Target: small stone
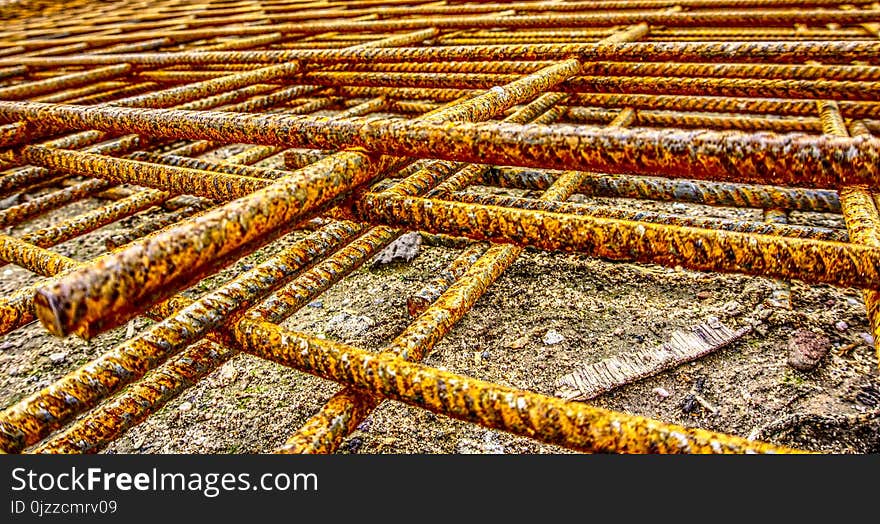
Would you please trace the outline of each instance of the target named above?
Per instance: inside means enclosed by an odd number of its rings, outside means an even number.
[[[849,326],[846,322],[841,320],[835,323],[834,326],[838,331],[843,332],[847,330]]]
[[[23,370],[21,368],[17,367],[11,367],[7,372],[8,376],[15,377],[23,374]]]
[[[698,292],[697,291],[696,297],[700,300],[706,300],[712,297],[712,291],[702,290]]]
[[[848,297],[846,300],[847,303],[852,306],[858,306],[862,304],[863,303],[851,297]]]
[[[547,331],[542,340],[544,344],[549,345],[554,345],[559,343],[565,340],[564,336],[559,333],[556,330],[552,329]]]
[[[874,337],[870,334],[865,332],[861,332],[860,334],[859,332],[859,337],[869,346],[873,347],[874,345]]]
[[[411,261],[418,255],[421,243],[421,234],[418,232],[410,232],[403,235],[393,242],[375,257],[371,265],[374,268],[394,263],[407,263]]]
[[[660,387],[652,388],[652,392],[659,396],[662,399],[668,398],[671,394],[664,388]]]
[[[178,410],[182,412],[186,412],[192,410],[193,406],[193,404],[192,403],[187,401],[188,402],[183,402],[178,408]]]
[[[729,315],[737,315],[742,312],[742,305],[738,302],[733,300],[726,303],[722,306],[722,310]]]
[[[506,346],[512,349],[520,349],[526,346],[529,343],[530,339],[526,334],[526,336],[522,336],[511,342]]]
[[[687,206],[684,204],[680,203],[676,203],[671,206],[674,213],[683,213],[687,211]]]
[[[233,383],[238,377],[238,371],[231,365],[226,365],[220,370],[219,378],[222,384],[227,385]]]
[[[7,269],[3,271],[4,276],[10,276],[14,273],[13,270],[9,269]]]
[[[14,346],[11,342],[7,341],[1,344],[0,345],[0,351],[5,351],[10,349]]]
[[[798,329],[789,340],[788,345],[788,365],[795,369],[802,371],[810,371],[816,368],[821,360],[830,351],[830,341],[825,335],[815,333],[805,329]]]
[[[61,352],[57,352],[50,355],[49,354],[49,358],[50,362],[54,365],[58,365],[66,361],[67,357],[66,353]]]
[[[489,358],[490,354],[488,350],[484,351],[483,351],[481,355],[482,359],[485,360]]]
[[[358,437],[352,437],[348,443],[348,449],[350,453],[357,453],[363,446],[364,442],[362,438]]]
[[[322,308],[324,303],[320,300],[316,300],[308,303],[308,307],[317,308]]]

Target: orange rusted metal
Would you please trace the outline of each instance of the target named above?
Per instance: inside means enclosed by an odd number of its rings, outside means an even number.
[[[598,257],[862,288],[874,339],[880,343],[880,223],[876,185],[880,175],[880,39],[880,13],[874,0],[641,0],[430,3],[405,1],[298,2],[104,3],[70,0],[62,2],[19,2],[0,6],[0,144],[0,226],[0,260],[45,277],[0,299],[0,334],[38,319],[52,335],[93,337],[140,314],[155,320],[154,325],[0,412],[0,450],[7,452],[95,453],[241,351],[340,383],[340,390],[275,452],[324,453],[335,451],[344,437],[385,399],[581,451],[640,453],[801,452],[699,428],[687,428],[493,384],[419,364],[526,247]],[[456,259],[407,300],[412,321],[377,353],[280,327],[284,320],[332,287],[409,229],[465,247]],[[733,220],[568,201],[574,194],[762,209],[761,220]],[[298,236],[267,259],[196,298],[186,288],[294,230]],[[100,243],[107,251],[92,259],[62,256],[52,247],[138,215],[142,220]],[[788,222],[789,210],[840,214],[847,228],[805,226]],[[474,185],[542,191],[541,197],[474,190]],[[35,228],[26,226],[51,211],[63,217]]]

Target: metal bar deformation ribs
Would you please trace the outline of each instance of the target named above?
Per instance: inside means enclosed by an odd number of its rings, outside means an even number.
[[[92,338],[142,315],[154,323],[49,385],[9,404],[0,413],[0,450],[9,453],[95,453],[241,353],[337,382],[342,388],[273,450],[279,453],[331,453],[386,399],[578,451],[630,453],[790,453],[804,450],[600,408],[444,371],[421,362],[527,248],[706,271],[775,277],[774,299],[791,305],[790,280],[862,289],[870,328],[880,354],[880,138],[880,9],[870,0],[638,0],[447,3],[395,0],[235,2],[207,0],[193,6],[174,1],[97,3],[67,0],[38,12],[19,2],[0,7],[0,135],[0,263],[18,266],[43,277],[0,299],[0,335],[36,322],[52,335]],[[460,247],[458,254],[406,299],[410,323],[376,352],[282,327],[282,323],[408,231]],[[190,287],[284,236],[291,241],[228,281],[194,296]],[[83,261],[52,250],[59,244],[127,223],[99,243],[104,253]],[[791,212],[835,214],[842,226],[808,226],[789,220]],[[758,210],[761,218],[716,218],[691,204]],[[681,204],[687,212],[638,211],[622,202],[634,199]]]

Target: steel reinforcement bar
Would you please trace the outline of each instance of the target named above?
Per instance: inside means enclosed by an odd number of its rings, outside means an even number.
[[[419,363],[469,312],[488,289],[529,248],[601,258],[862,288],[873,338],[880,342],[880,222],[876,187],[880,173],[880,109],[880,11],[874,1],[792,0],[640,0],[432,3],[389,0],[294,2],[108,3],[76,0],[35,10],[14,4],[0,8],[8,23],[0,32],[0,221],[0,260],[46,278],[8,286],[15,291],[0,301],[0,333],[93,337],[140,314],[155,322],[40,390],[11,375],[5,382],[27,393],[0,412],[0,449],[8,453],[97,453],[241,352],[337,382],[343,388],[283,441],[262,448],[287,453],[331,453],[384,400],[402,402],[448,416],[579,451],[638,453],[784,453],[804,450],[622,413],[479,380]],[[350,275],[407,231],[464,248],[406,301],[411,320],[375,352],[280,325]],[[224,284],[213,282],[218,271],[295,230],[286,243]],[[73,239],[108,250],[89,260],[64,256],[53,247]],[[674,212],[637,210],[621,198],[675,203]],[[788,221],[788,211],[823,215],[820,223]],[[755,208],[754,219],[725,214],[721,207]],[[724,219],[689,204],[712,204]]]

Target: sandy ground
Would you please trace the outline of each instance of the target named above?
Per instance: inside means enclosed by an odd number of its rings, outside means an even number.
[[[431,366],[553,396],[555,379],[572,371],[577,365],[663,342],[671,333],[716,316],[731,328],[751,320],[777,284],[767,278],[703,273],[651,265],[601,261],[582,256],[527,251],[505,272],[426,360]],[[713,354],[590,400],[596,406],[746,437],[777,420],[807,414],[785,429],[763,435],[766,440],[809,450],[839,453],[880,453],[880,422],[846,423],[847,416],[877,410],[880,397],[877,356],[865,338],[869,330],[860,291],[794,281],[792,310],[767,309],[754,332]],[[108,447],[108,453],[248,453],[273,451],[339,388],[336,384],[240,354]],[[424,244],[413,262],[376,268],[362,267],[284,323],[287,327],[376,350],[392,340],[409,322],[405,300],[458,254],[455,249]],[[453,420],[398,403],[385,402],[341,445],[340,453],[565,453],[564,449]],[[142,318],[86,342],[76,338],[55,339],[36,322],[0,338],[0,402],[6,406],[53,382],[151,323]],[[827,336],[831,349],[815,370],[801,373],[786,364],[789,340],[798,328]],[[154,209],[56,247],[58,252],[83,261],[102,253],[105,238],[160,213]],[[613,203],[638,208],[760,220],[760,211],[620,200]],[[189,291],[194,296],[229,279],[245,264],[253,264],[304,233],[293,233]],[[101,202],[89,198],[9,230],[18,236],[59,218],[82,212]],[[0,295],[39,279],[18,267],[1,268]],[[791,222],[843,228],[841,216],[793,212]],[[699,381],[706,407],[685,400]],[[543,341],[549,329],[562,334],[562,341]]]

